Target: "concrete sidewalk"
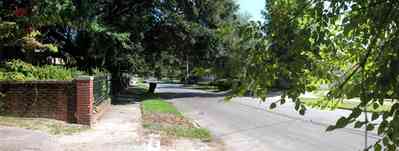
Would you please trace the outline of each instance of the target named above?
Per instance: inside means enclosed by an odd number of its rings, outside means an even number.
[[[90,129],[77,134],[69,135],[52,136],[46,133],[18,128],[0,127],[0,151],[92,151],[137,151],[150,150],[151,145],[147,145],[141,140],[142,134],[141,112],[138,104],[131,103],[123,105],[112,105],[110,111],[105,114],[101,120]]]
[[[0,127],[0,151],[63,151],[57,141],[52,137],[45,133],[28,130],[19,128],[4,127]]]
[[[90,150],[101,151],[140,151],[144,150],[144,146],[141,142],[141,114],[139,104],[128,104],[126,105],[114,105],[111,107],[111,111],[107,112],[101,120],[90,130],[75,135],[58,137],[58,140],[62,147],[67,151],[86,151]]]

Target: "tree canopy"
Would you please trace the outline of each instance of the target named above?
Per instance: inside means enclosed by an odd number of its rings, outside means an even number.
[[[18,58],[36,64],[46,64],[45,58],[49,56],[63,58],[67,66],[74,67],[90,72],[94,69],[105,69],[117,77],[124,72],[161,77],[163,73],[173,71],[172,75],[182,76],[182,71],[186,65],[194,66],[210,66],[215,59],[214,55],[217,51],[218,40],[214,32],[221,26],[235,21],[235,14],[237,7],[233,0],[223,0],[216,2],[208,0],[183,1],[179,0],[157,1],[130,1],[96,0],[85,1],[75,0],[45,0],[41,1],[29,0],[8,0],[1,3],[0,32],[1,30],[0,45],[2,60],[13,58]]]
[[[399,82],[399,33],[398,29],[399,17],[399,1],[392,0],[267,0],[264,13],[265,22],[248,21],[247,16],[237,13],[238,7],[233,0],[97,0],[2,0],[0,4],[0,61],[18,58],[36,65],[45,65],[47,57],[57,57],[63,59],[67,67],[74,67],[91,73],[98,68],[111,72],[116,82],[112,84],[118,89],[118,80],[123,73],[134,73],[139,75],[161,77],[165,76],[186,77],[192,72],[212,72],[235,83],[234,95],[239,95],[251,90],[258,98],[266,99],[268,91],[278,86],[283,92],[280,102],[272,103],[271,107],[276,107],[278,103],[284,104],[289,97],[295,104],[295,108],[301,114],[306,114],[306,108],[299,97],[303,93],[316,90],[322,84],[328,84],[331,89],[327,97],[330,101],[360,97],[361,102],[348,117],[341,117],[334,126],[330,126],[328,130],[342,128],[352,124],[356,127],[366,127],[368,131],[376,129],[382,139],[374,145],[374,150],[381,150],[384,145],[386,150],[395,151],[399,143]],[[389,100],[393,105],[389,111],[372,114],[371,118],[360,118],[362,112],[367,112],[367,106],[379,107]]]
[[[364,126],[370,131],[375,129],[382,138],[374,146],[374,150],[381,150],[384,145],[386,150],[395,151],[399,143],[399,126],[397,121],[399,116],[398,88],[398,55],[399,51],[398,42],[399,5],[398,1],[350,0],[337,1],[333,0],[267,0],[265,13],[265,23],[248,25],[244,31],[244,41],[253,41],[250,47],[244,49],[240,69],[241,73],[239,77],[241,81],[238,91],[248,89],[255,92],[256,96],[264,98],[273,85],[278,84],[282,87],[284,93],[280,101],[283,105],[287,96],[296,104],[295,109],[304,115],[306,108],[299,99],[299,95],[316,89],[321,84],[329,84],[331,88],[327,98],[331,100],[340,99],[349,99],[360,96],[361,102],[352,112],[349,116],[340,118],[334,126],[330,126],[327,130],[332,130],[345,127],[353,123],[358,128]],[[367,107],[371,105],[376,109],[388,101],[394,104],[389,111],[378,113],[372,113],[371,117],[364,119],[360,117]],[[273,102],[272,107],[277,106]]]

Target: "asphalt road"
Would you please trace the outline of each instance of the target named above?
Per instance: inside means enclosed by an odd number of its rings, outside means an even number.
[[[267,109],[268,104],[252,98],[246,97],[235,98],[228,102],[224,101],[224,95],[197,90],[183,88],[181,85],[165,84],[160,84],[156,90],[161,96],[174,104],[184,114],[196,121],[202,126],[208,128],[213,134],[215,138],[223,140],[226,146],[226,151],[361,151],[364,147],[365,138],[363,130],[347,128],[338,130],[331,132],[324,132],[327,126],[334,123],[338,117],[350,114],[343,110],[330,111],[308,110],[306,116],[301,116],[293,110],[293,105],[288,103],[272,111]],[[374,134],[370,134],[367,138],[369,144],[375,142],[379,137]],[[277,99],[278,94],[271,94],[268,100],[272,100]]]

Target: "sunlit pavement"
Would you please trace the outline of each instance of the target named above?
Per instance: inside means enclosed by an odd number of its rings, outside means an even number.
[[[210,129],[216,139],[222,139],[226,145],[226,150],[249,151],[321,151],[353,151],[362,150],[364,146],[364,132],[359,129],[346,128],[332,132],[324,132],[327,126],[334,123],[338,117],[350,114],[346,110],[327,111],[313,110],[308,110],[306,116],[301,116],[293,109],[293,105],[289,103],[273,111],[267,110],[268,103],[260,103],[260,101],[249,97],[236,98],[229,102],[225,102],[222,94],[209,93],[204,91],[183,88],[182,85],[160,84],[156,91],[163,97],[174,103],[184,114],[200,123],[204,127]],[[368,145],[377,140],[378,136],[371,133],[368,137]],[[275,96],[271,95],[270,100],[279,99]]]

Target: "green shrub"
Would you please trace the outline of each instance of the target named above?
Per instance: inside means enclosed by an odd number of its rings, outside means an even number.
[[[12,60],[6,63],[5,64],[5,68],[0,70],[0,80],[13,80],[17,81],[32,80],[69,80],[73,79],[73,77],[77,75],[84,74],[84,73],[73,68],[67,68],[60,66],[49,65],[39,66],[34,66],[31,64],[24,62],[20,60]]]
[[[107,75],[109,72],[104,69],[96,68],[94,70],[93,68],[90,75],[95,76],[100,76]]]

